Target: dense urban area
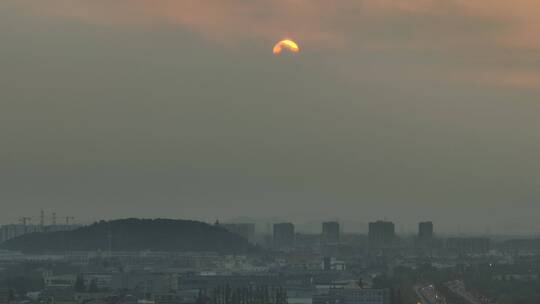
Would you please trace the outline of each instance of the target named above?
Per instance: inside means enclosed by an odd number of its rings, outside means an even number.
[[[322,222],[319,233],[301,233],[296,231],[294,222],[272,223],[262,229],[253,223],[205,223],[193,221],[159,219],[153,220],[129,219],[97,222],[90,225],[72,224],[71,218],[57,219],[55,214],[51,223],[46,223],[42,213],[39,224],[31,224],[30,219],[22,218],[19,224],[5,225],[0,228],[0,303],[78,303],[205,304],[480,304],[540,303],[540,282],[539,278],[540,240],[497,236],[445,236],[437,234],[433,222],[421,222],[415,235],[397,235],[394,222],[380,220],[369,223],[368,234],[346,233],[337,221]]]

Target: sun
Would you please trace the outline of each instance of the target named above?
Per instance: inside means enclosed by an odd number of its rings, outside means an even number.
[[[293,53],[297,53],[301,50],[300,49],[297,43],[294,41],[290,39],[283,39],[275,44],[273,48],[273,54],[278,55],[284,50],[287,50]]]

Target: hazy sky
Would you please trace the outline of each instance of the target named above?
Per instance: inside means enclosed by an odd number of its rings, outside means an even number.
[[[411,227],[417,220],[434,220],[439,231],[483,231],[540,232],[540,21],[538,0],[360,0],[274,0],[270,1],[236,0],[1,0],[0,5],[0,222],[15,222],[19,216],[38,216],[40,209],[85,220],[131,216],[212,219],[242,216],[291,218],[302,222],[330,217],[363,222],[384,217]],[[297,40],[302,50],[299,55],[272,56],[272,45],[285,36]]]

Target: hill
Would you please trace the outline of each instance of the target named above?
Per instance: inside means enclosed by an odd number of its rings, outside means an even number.
[[[123,220],[103,221],[71,231],[27,234],[7,241],[0,245],[0,249],[14,250],[26,253],[41,253],[52,252],[109,250],[109,238],[112,251],[142,251],[142,250],[179,252],[194,251],[209,251],[223,253],[254,253],[259,250],[243,238],[235,234],[229,232],[223,228],[196,221],[161,219],[121,219]]]

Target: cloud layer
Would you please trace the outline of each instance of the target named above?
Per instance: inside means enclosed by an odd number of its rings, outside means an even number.
[[[540,49],[540,23],[536,15],[540,8],[540,3],[533,0],[504,1],[456,0],[447,1],[425,0],[349,0],[334,2],[319,0],[230,1],[212,0],[205,1],[191,0],[123,0],[117,1],[95,0],[52,0],[48,1],[24,0],[8,0],[4,5],[10,5],[42,17],[65,18],[97,25],[153,28],[176,27],[189,30],[209,40],[234,49],[238,42],[253,41],[269,44],[281,38],[294,37],[312,51],[336,50],[354,52],[365,50],[372,50],[384,52],[424,53],[426,57],[435,56],[435,61],[445,65],[443,75],[477,83],[500,86],[540,88],[537,53]]]
[[[490,20],[494,23],[501,23],[497,34],[501,40],[525,47],[538,47],[540,22],[535,14],[540,8],[540,4],[533,0],[518,0],[514,1],[494,0],[489,3],[479,0],[455,0],[447,1],[425,0],[406,0],[402,1],[380,0],[347,0],[338,2],[298,0],[254,1],[234,0],[228,1],[210,0],[206,1],[186,0],[179,1],[171,0],[122,0],[113,2],[102,0],[51,0],[46,2],[33,0],[7,0],[5,4],[31,10],[36,14],[47,14],[78,19],[88,22],[97,23],[120,24],[125,23],[155,25],[175,24],[187,27],[206,36],[226,39],[245,38],[265,38],[273,40],[284,35],[298,35],[305,39],[321,40],[337,38],[355,38],[346,36],[362,29],[354,28],[360,25],[372,25],[371,31],[377,31],[377,25],[393,24],[397,18],[412,23],[422,22],[425,18],[452,16],[455,20],[457,29],[462,29],[460,22],[466,18],[469,22],[466,26],[476,27],[480,23]],[[433,21],[434,31],[438,27],[434,19],[427,22]]]

